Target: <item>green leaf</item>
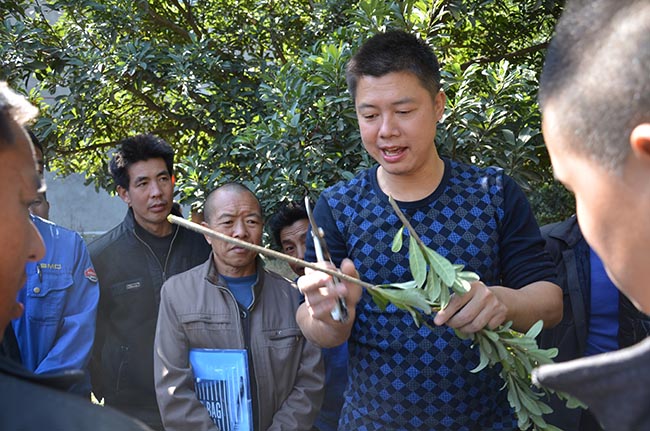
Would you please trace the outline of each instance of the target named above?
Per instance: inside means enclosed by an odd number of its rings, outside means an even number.
[[[397,232],[393,240],[392,244],[391,249],[393,253],[397,253],[402,247],[403,234],[404,226],[402,226]]]
[[[469,271],[460,271],[457,273],[457,277],[467,281],[472,282],[480,280],[480,277],[475,272]]]
[[[476,373],[484,369],[489,363],[489,357],[487,353],[482,349],[480,349],[480,363],[473,369],[469,372]]]
[[[465,279],[456,278],[453,283],[452,288],[454,292],[458,294],[463,295],[470,291],[471,287],[471,286],[468,281],[464,280]]]
[[[450,299],[450,294],[448,288],[443,286],[441,289],[439,300],[440,304],[440,308],[442,309],[446,308],[449,303]]]
[[[413,289],[418,288],[418,285],[415,280],[409,280],[409,281],[387,285],[382,285],[378,287],[382,287],[385,289],[392,288],[405,290],[403,289]]]
[[[525,335],[528,337],[533,339],[537,337],[543,328],[543,322],[542,320],[538,320],[534,325],[532,325]]]
[[[409,264],[411,272],[418,287],[423,285],[427,276],[426,262],[425,257],[418,245],[414,237],[410,235],[409,240]]]
[[[396,306],[401,309],[410,308],[415,308],[420,310],[426,314],[431,314],[431,307],[426,298],[422,289],[412,288],[398,289],[375,287],[373,294],[379,295],[394,304]]]
[[[429,270],[427,274],[425,289],[425,294],[429,301],[433,304],[438,303],[441,292],[441,282],[435,271]]]
[[[430,248],[426,248],[427,259],[429,262],[431,269],[436,271],[439,276],[444,284],[449,287],[453,285],[456,276],[456,272],[452,264],[445,258]]]

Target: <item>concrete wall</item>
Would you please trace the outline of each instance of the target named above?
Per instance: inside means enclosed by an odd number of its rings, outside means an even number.
[[[84,177],[80,174],[74,174],[64,178],[56,177],[52,172],[46,172],[47,196],[50,203],[50,220],[65,227],[76,231],[87,237],[92,237],[103,233],[119,223],[124,218],[127,206],[117,195],[113,196],[102,190],[96,192],[93,186],[84,186]]]

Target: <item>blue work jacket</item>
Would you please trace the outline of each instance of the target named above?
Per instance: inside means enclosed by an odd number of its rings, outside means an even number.
[[[79,234],[33,215],[32,219],[43,239],[46,250],[44,258],[37,262],[29,262],[26,266],[27,280],[17,297],[25,305],[25,311],[21,317],[12,322],[20,350],[23,366],[36,374],[54,373],[72,369],[82,369],[86,375],[83,383],[70,389],[85,396],[90,394],[90,377],[87,369],[94,340],[96,315],[99,296],[99,288],[96,275],[85,244]]]

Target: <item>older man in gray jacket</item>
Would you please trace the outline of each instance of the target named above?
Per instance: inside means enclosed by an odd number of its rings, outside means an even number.
[[[295,313],[301,300],[299,292],[287,279],[265,269],[256,253],[207,236],[213,250],[211,257],[203,264],[169,279],[163,286],[155,340],[154,367],[157,398],[165,430],[218,430],[207,410],[197,398],[194,388],[194,377],[189,358],[190,349],[243,349],[247,350],[254,430],[310,430],[322,403],[324,376],[320,350],[304,338],[295,320]],[[207,226],[216,231],[253,244],[261,244],[263,225],[261,206],[255,195],[241,184],[229,183],[212,192],[206,200],[204,214]]]

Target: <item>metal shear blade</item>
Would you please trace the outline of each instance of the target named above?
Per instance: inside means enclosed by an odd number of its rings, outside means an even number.
[[[324,232],[316,223],[311,210],[310,205],[309,198],[305,196],[305,207],[311,227],[311,233],[314,244],[315,251],[318,262],[329,262],[333,264],[324,236]],[[332,309],[331,314],[332,318],[336,321],[345,322],[348,318],[348,313],[347,306],[343,298],[339,296],[336,306]],[[333,291],[334,287],[334,283],[341,283],[335,276],[332,283],[328,283],[328,290]]]

